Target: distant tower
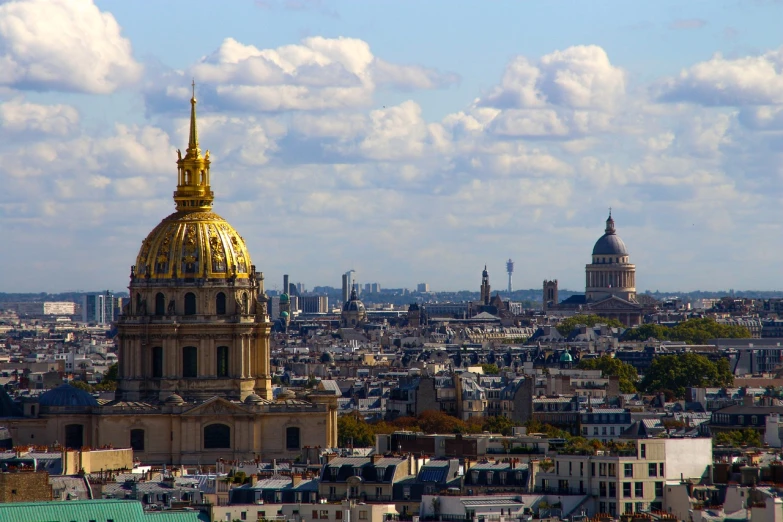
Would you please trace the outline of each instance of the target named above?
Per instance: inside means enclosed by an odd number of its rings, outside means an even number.
[[[342,298],[341,302],[345,304],[348,300],[350,295],[349,291],[348,280],[348,275],[346,274],[342,274]]]
[[[543,310],[546,311],[558,304],[558,280],[544,280],[543,285]]]
[[[481,294],[481,301],[483,305],[489,305],[490,299],[490,287],[488,273],[486,265],[482,273]]]
[[[509,259],[506,263],[507,270],[508,276],[508,293],[511,294],[513,290],[512,289],[512,276],[514,269],[514,263],[512,259]]]

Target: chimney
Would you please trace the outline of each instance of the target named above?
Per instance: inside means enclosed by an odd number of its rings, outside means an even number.
[[[296,487],[297,486],[301,483],[302,479],[302,474],[300,473],[293,473],[292,476],[292,487]]]
[[[325,455],[326,461],[328,463],[332,462],[337,456],[337,454],[335,453],[329,453]]]
[[[373,464],[374,464],[383,457],[379,454],[377,453],[375,453],[370,456],[371,462]]]
[[[251,487],[255,487],[257,485],[258,481],[258,474],[251,474],[250,479],[250,481]]]

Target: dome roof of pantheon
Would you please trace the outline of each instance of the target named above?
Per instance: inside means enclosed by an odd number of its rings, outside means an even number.
[[[606,224],[605,234],[598,239],[594,246],[592,254],[594,256],[604,255],[613,256],[628,256],[628,251],[624,242],[616,233],[614,221],[610,214]]]
[[[209,184],[209,150],[203,156],[199,148],[196,121],[196,101],[195,94],[191,100],[191,115],[189,144],[185,156],[178,150],[178,186],[174,195],[177,211],[166,217],[153,229],[142,243],[136,262],[137,275],[154,279],[195,278],[218,278],[235,277],[241,279],[250,277],[252,263],[243,238],[227,221],[212,211],[213,194]]]

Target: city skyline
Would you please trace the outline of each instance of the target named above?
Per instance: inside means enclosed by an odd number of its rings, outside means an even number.
[[[440,291],[479,288],[481,267],[488,264],[493,290],[506,288],[506,259],[515,260],[514,288],[539,288],[542,280],[557,278],[563,288],[582,289],[591,246],[600,237],[609,206],[638,270],[638,290],[781,289],[783,278],[776,262],[783,252],[779,214],[783,168],[783,48],[773,24],[783,12],[780,3],[751,2],[681,4],[668,1],[647,6],[559,4],[573,15],[549,25],[560,10],[545,2],[481,4],[483,8],[448,10],[446,3],[362,5],[327,1],[236,2],[213,13],[208,2],[119,4],[86,1],[50,2],[30,1],[0,4],[0,16],[16,22],[0,28],[0,127],[0,170],[7,185],[0,200],[0,239],[6,247],[0,290],[11,293],[124,287],[145,233],[172,211],[171,194],[176,184],[176,149],[186,147],[191,78],[196,80],[202,148],[211,150],[215,210],[242,233],[253,261],[272,287],[286,272],[296,281],[339,288],[346,267],[355,268],[362,282],[410,288],[423,281]],[[479,27],[466,36],[440,26],[466,27],[473,17],[476,25],[495,20],[498,35]],[[409,37],[400,42],[398,27],[410,27]]]

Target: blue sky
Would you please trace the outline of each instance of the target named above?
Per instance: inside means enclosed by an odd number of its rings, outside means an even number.
[[[203,148],[212,149],[215,209],[243,233],[255,263],[273,284],[285,273],[307,285],[340,285],[339,273],[354,267],[360,281],[407,288],[425,280],[435,289],[477,288],[485,262],[496,287],[503,287],[505,259],[516,260],[515,287],[538,287],[543,279],[558,278],[565,288],[580,289],[584,267],[610,206],[637,268],[639,290],[780,289],[783,116],[783,3],[774,1],[526,2],[261,0],[257,1],[154,1],[20,0],[0,3],[0,174],[6,183],[0,198],[0,238],[5,246],[0,291],[122,289],[142,239],[172,208],[175,150],[184,146],[190,78],[197,80]]]

